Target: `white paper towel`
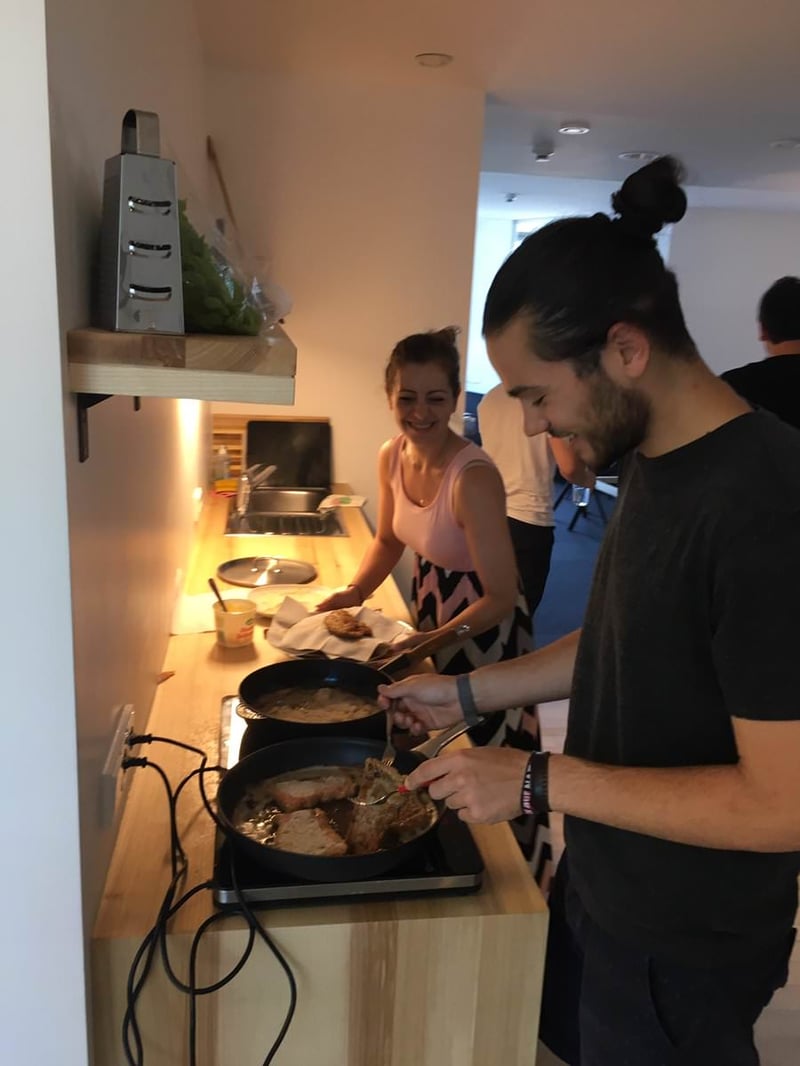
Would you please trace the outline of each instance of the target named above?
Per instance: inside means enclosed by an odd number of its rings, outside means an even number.
[[[314,651],[323,653],[333,658],[345,658],[362,662],[370,660],[388,644],[407,638],[413,630],[403,623],[388,618],[380,612],[366,607],[348,608],[349,613],[372,629],[372,637],[355,640],[344,640],[331,634],[325,625],[324,619],[331,612],[311,613],[301,604],[288,596],[273,618],[268,633],[269,642],[282,651],[296,655]]]

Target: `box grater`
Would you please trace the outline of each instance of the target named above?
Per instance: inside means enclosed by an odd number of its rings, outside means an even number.
[[[108,159],[105,164],[102,221],[97,298],[97,325],[116,331],[179,333],[184,332],[179,216],[174,162],[160,157],[158,116],[152,112],[129,110],[123,119],[120,155]]]

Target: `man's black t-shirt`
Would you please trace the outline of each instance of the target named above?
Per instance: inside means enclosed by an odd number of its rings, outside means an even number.
[[[738,760],[731,717],[768,720],[800,719],[800,433],[763,411],[743,415],[690,444],[652,460],[635,454],[625,463],[618,502],[599,556],[576,663],[565,752],[610,765],[664,767],[730,764]],[[565,831],[572,879],[590,916],[608,932],[648,950],[681,961],[708,964],[746,958],[787,934],[795,917],[800,856],[711,849],[679,844],[568,816]]]
[[[752,404],[774,413],[782,420],[800,429],[800,354],[787,354],[767,358],[725,372],[721,376],[736,392]]]

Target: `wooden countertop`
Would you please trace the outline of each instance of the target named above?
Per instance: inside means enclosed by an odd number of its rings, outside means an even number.
[[[533,1062],[547,909],[507,825],[473,828],[485,864],[484,885],[476,894],[276,908],[259,912],[266,927],[280,938],[299,977],[306,1027],[298,1015],[275,1062],[283,1066],[315,1061],[324,1066],[428,1066]],[[132,781],[92,939],[95,1038],[101,1065],[124,1064],[119,1038],[124,1002],[124,982],[134,950],[153,923],[169,879],[168,819],[163,785],[154,771],[137,767]],[[250,671],[284,657],[257,631],[253,648],[228,650],[217,647],[213,633],[172,636],[163,668],[175,674],[158,687],[147,731],[195,745],[217,759],[220,703]],[[224,559],[272,553],[313,562],[321,585],[337,586],[350,580],[372,537],[362,514],[354,509],[341,509],[348,537],[270,537],[268,553],[263,537],[224,537],[228,500],[211,496],[204,507],[187,572],[187,593],[207,591],[207,579]],[[251,960],[229,988],[206,999],[216,1000],[204,1064],[259,1062],[271,1041],[258,1036],[251,1051],[239,1024],[251,1009],[260,1033],[277,1031],[285,1009],[285,982],[264,954]],[[429,1001],[458,1014],[470,1028],[472,1058],[463,1046],[456,1059],[450,1042],[408,1033],[405,1045],[395,1030],[392,1058],[376,1059],[374,1023],[376,986],[365,978],[388,952],[408,979],[427,972],[421,988],[393,986],[395,1001],[413,1007],[416,1026]],[[183,998],[154,972],[140,1009],[155,1042],[148,1064],[171,1066],[186,1061]],[[178,814],[181,839],[190,863],[185,889],[211,878],[214,829],[193,782],[181,798]],[[213,928],[205,968],[219,976],[236,956],[246,937],[242,920],[232,916]],[[171,921],[169,938],[179,958],[187,953],[190,938],[214,909],[210,891],[199,892]],[[140,752],[163,767],[174,784],[198,764],[196,755],[154,743]],[[328,1020],[334,1028],[328,1034],[317,1031],[331,991],[314,979],[329,966],[343,967],[336,996],[345,1015]],[[408,619],[405,603],[390,578],[369,602],[392,617]],[[265,970],[280,1002],[265,1015],[262,987]],[[412,968],[396,956],[402,942],[416,959]],[[435,994],[430,982],[435,978],[458,986]],[[329,1040],[339,1033],[340,1051],[333,1057]],[[359,976],[347,975],[357,957],[361,960]]]

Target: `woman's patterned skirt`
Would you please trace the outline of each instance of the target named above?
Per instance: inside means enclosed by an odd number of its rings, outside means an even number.
[[[438,673],[453,675],[468,673],[480,667],[518,657],[533,650],[533,624],[521,585],[514,613],[499,624],[453,648],[445,649],[433,656]],[[424,632],[438,628],[456,617],[484,594],[476,572],[448,571],[415,554],[412,596],[418,630]],[[541,750],[541,736],[537,708],[533,706],[509,709],[503,714],[490,715],[484,723],[468,731],[474,744],[508,746],[528,751]],[[522,815],[509,823],[539,885],[546,894],[552,873],[552,858],[548,819],[546,815]]]

